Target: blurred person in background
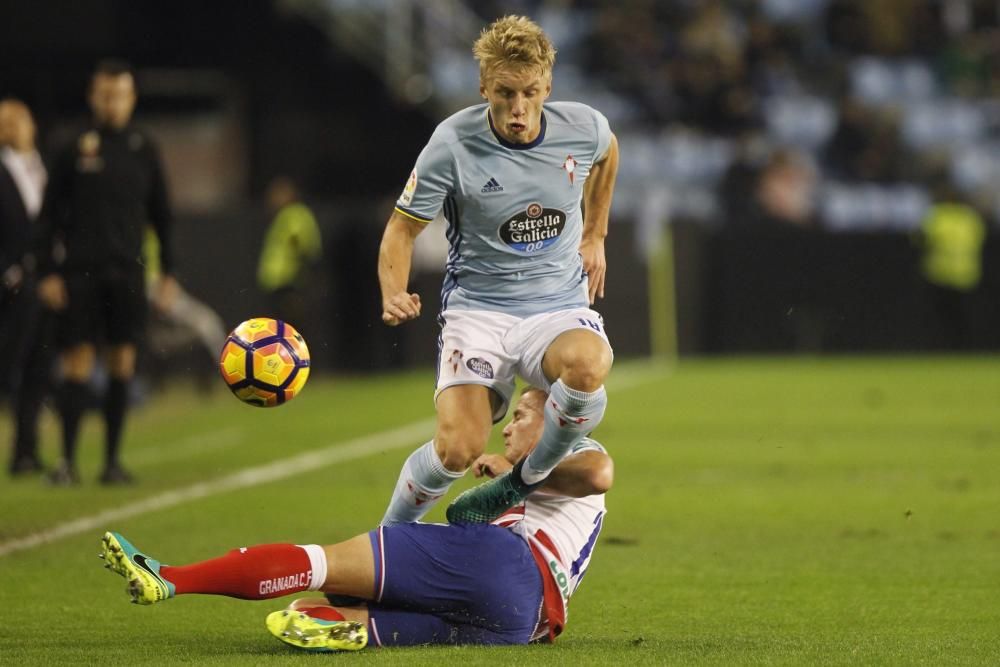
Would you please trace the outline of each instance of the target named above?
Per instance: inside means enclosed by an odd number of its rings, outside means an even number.
[[[154,226],[146,226],[143,248],[143,260],[145,264],[147,297],[152,307],[152,320],[147,337],[147,350],[154,363],[148,369],[155,383],[161,383],[170,373],[170,367],[184,348],[196,348],[194,367],[186,369],[195,382],[198,389],[207,392],[216,385],[218,357],[227,337],[225,325],[220,315],[208,305],[193,296],[178,282],[174,297],[165,309],[156,308],[156,301],[163,275],[160,259],[160,242]]]
[[[900,181],[913,166],[914,158],[900,138],[899,115],[897,111],[874,108],[848,95],[840,103],[837,128],[826,148],[825,159],[831,175],[850,182],[893,183]]]
[[[758,132],[745,132],[736,139],[734,158],[726,170],[718,186],[719,202],[725,217],[724,224],[729,227],[743,227],[756,223],[756,216],[747,214],[753,210],[755,194],[760,175],[770,156],[770,148],[764,135]]]
[[[791,225],[804,228],[813,226],[817,180],[816,170],[807,155],[788,149],[770,150],[753,134],[741,138],[738,156],[729,167],[720,185],[720,193],[726,216],[726,224],[734,228],[755,229],[765,226],[780,226]]]
[[[752,210],[757,214],[757,224],[785,224],[803,227],[811,227],[814,223],[814,211],[817,180],[817,174],[809,159],[803,154],[790,150],[777,150],[772,155],[759,175],[756,185]]]
[[[14,476],[42,471],[42,466],[38,452],[38,418],[50,378],[52,355],[50,351],[52,317],[41,307],[36,291],[34,246],[37,233],[36,221],[42,207],[47,171],[36,148],[36,127],[29,108],[19,100],[9,98],[0,101],[0,279],[0,345],[6,352],[10,363],[3,373],[4,390],[9,391],[15,419],[15,435],[8,471]]]
[[[974,303],[975,293],[982,276],[982,257],[986,231],[986,225],[980,213],[942,179],[935,189],[935,202],[927,211],[919,231],[919,239],[922,250],[921,272],[926,287],[928,316],[927,330],[932,348],[954,351],[968,348],[973,341]]]
[[[378,272],[385,325],[398,326],[421,314],[420,295],[408,292],[414,240],[442,210],[448,222],[449,258],[443,289],[436,402],[437,426],[434,438],[420,447],[405,461],[382,523],[386,525],[418,521],[484,451],[492,425],[504,417],[518,376],[551,392],[544,410],[545,428],[538,447],[513,470],[460,496],[449,509],[449,521],[488,521],[519,501],[545,480],[558,461],[601,422],[607,402],[604,382],[614,359],[601,315],[589,307],[604,294],[608,217],[618,165],[618,144],[604,115],[587,105],[570,102],[545,103],[551,92],[555,49],[540,27],[525,16],[505,16],[484,29],[472,50],[480,66],[480,93],[486,103],[463,109],[440,123],[420,155],[387,224],[380,247]]]
[[[301,201],[298,189],[294,182],[285,177],[278,177],[271,181],[266,192],[267,206],[273,218],[265,237],[258,266],[257,278],[259,287],[269,298],[271,311],[269,315],[289,322],[300,327],[308,311],[306,300],[308,275],[310,267],[319,261],[322,251],[322,241],[320,229],[310,208]]]
[[[104,468],[99,480],[106,485],[132,482],[132,476],[121,466],[119,451],[128,403],[129,385],[134,375],[137,345],[144,334],[147,309],[145,278],[141,257],[145,226],[152,224],[160,241],[160,262],[163,273],[153,300],[159,310],[169,310],[178,289],[172,274],[173,260],[170,233],[172,218],[159,151],[149,137],[130,123],[137,99],[134,73],[126,63],[106,60],[97,66],[89,85],[89,100],[94,123],[59,154],[53,163],[42,216],[47,228],[42,245],[43,253],[59,239],[66,248],[65,262],[58,266],[51,262],[41,262],[39,292],[44,302],[59,313],[58,331],[63,379],[57,392],[63,430],[63,460],[49,477],[55,485],[77,484],[76,449],[80,423],[87,401],[87,383],[94,369],[97,343],[106,343],[109,380],[103,402],[103,415],[106,427]]]
[[[712,55],[717,58],[721,66],[728,69],[741,69],[743,64],[744,30],[739,20],[731,14],[721,0],[708,0],[696,4],[692,15],[681,32],[680,38],[683,50],[692,55]]]

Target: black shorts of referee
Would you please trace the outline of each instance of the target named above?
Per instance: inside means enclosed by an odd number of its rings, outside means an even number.
[[[60,313],[58,341],[61,348],[66,349],[83,343],[116,345],[137,344],[143,339],[148,312],[144,268],[141,264],[127,265],[109,263],[99,267],[76,267],[66,270],[63,275],[67,291],[68,302],[66,308]]]

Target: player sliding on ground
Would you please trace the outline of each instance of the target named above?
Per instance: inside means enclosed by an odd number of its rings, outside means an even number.
[[[393,524],[331,546],[271,544],[236,549],[219,558],[183,566],[167,566],[142,553],[117,533],[105,533],[102,554],[107,567],[128,579],[127,590],[134,603],[151,604],[184,594],[201,593],[255,600],[273,598],[303,591],[321,591],[330,597],[297,599],[286,609],[267,616],[267,629],[285,643],[312,650],[358,650],[368,645],[393,646],[428,644],[517,644],[555,639],[566,622],[566,605],[587,570],[605,515],[604,493],[612,486],[613,462],[597,442],[584,437],[556,467],[542,486],[491,524]],[[548,395],[533,387],[521,395],[512,419],[503,430],[505,454],[480,456],[473,466],[477,475],[495,476],[509,470],[535,447],[544,429],[543,409]],[[344,595],[359,599],[356,606],[342,606]]]
[[[602,420],[607,400],[603,384],[613,360],[601,315],[589,307],[605,293],[605,240],[618,162],[618,144],[604,115],[585,104],[549,101],[555,50],[542,29],[526,17],[507,16],[486,27],[472,49],[479,63],[482,104],[459,111],[439,124],[418,159],[385,229],[378,259],[384,323],[395,327],[421,315],[420,295],[407,292],[414,238],[441,212],[447,220],[450,248],[441,302],[435,436],[406,459],[382,524],[417,522],[484,451],[492,425],[505,417],[518,374],[530,384],[550,390],[543,437],[534,452],[511,472],[464,494],[448,510],[449,521],[489,521],[530,493],[574,446]]]

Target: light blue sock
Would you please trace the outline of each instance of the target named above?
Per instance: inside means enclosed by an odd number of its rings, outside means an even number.
[[[447,491],[452,483],[463,476],[465,472],[453,472],[445,468],[437,454],[432,439],[414,451],[405,462],[397,482],[393,495],[381,524],[386,525],[419,521]]]
[[[578,391],[568,387],[558,379],[551,387],[544,411],[544,431],[539,443],[527,458],[521,472],[522,480],[527,484],[534,484],[544,479],[579,441],[588,433],[594,430],[603,418],[607,403],[607,396],[603,386],[593,392]]]

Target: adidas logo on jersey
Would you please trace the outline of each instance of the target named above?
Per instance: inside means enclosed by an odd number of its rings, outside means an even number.
[[[488,193],[503,192],[504,188],[498,183],[496,179],[491,177],[487,183],[482,187],[481,192],[484,193]]]

